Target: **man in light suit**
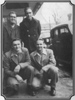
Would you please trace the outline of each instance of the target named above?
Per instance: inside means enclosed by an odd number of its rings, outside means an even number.
[[[4,74],[4,83],[5,89],[3,90],[6,90],[7,95],[12,95],[18,92],[18,87],[21,82],[24,82],[25,79],[27,79],[27,93],[30,95],[34,95],[34,91],[32,89],[32,83],[34,71],[34,69],[30,64],[31,62],[28,50],[27,48],[22,47],[21,40],[19,39],[14,39],[12,42],[12,49],[9,51],[5,53],[3,60]]]
[[[43,48],[46,47],[45,42],[44,44],[43,40],[38,40],[36,46],[37,44],[37,50],[31,53],[30,55],[32,63],[32,67],[33,65],[35,69],[35,76],[39,76],[42,81],[43,84],[42,85],[46,84],[48,81],[48,79],[51,79],[51,81],[49,85],[51,86],[51,88],[50,95],[55,96],[56,94],[56,83],[58,80],[58,68],[56,66],[56,61],[54,57],[53,51],[50,49]]]

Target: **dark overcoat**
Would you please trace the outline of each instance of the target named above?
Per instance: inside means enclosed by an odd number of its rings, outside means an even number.
[[[21,35],[20,35],[23,42],[24,42],[24,47],[25,45],[26,49],[27,47],[30,53],[36,49],[36,42],[38,39],[40,35],[41,31],[41,26],[39,21],[33,18],[32,17],[32,21],[29,21],[26,17],[23,21],[23,22],[20,23],[20,25]]]
[[[51,65],[56,66],[56,62],[53,51],[50,49],[46,49],[46,54],[45,54],[40,55],[43,57],[41,59],[37,57],[36,59],[37,53],[37,51],[32,52],[30,55],[32,63],[32,64],[37,70],[38,69],[42,69],[43,66],[44,67],[45,65],[45,69],[49,69],[49,66],[53,66]],[[42,66],[40,62],[39,64],[39,60],[43,60],[42,61]],[[41,66],[40,65],[41,68],[36,68],[37,67],[39,66],[40,64]],[[47,65],[48,65],[48,66],[47,67]]]
[[[18,38],[20,38],[20,31],[19,26],[15,25],[15,27],[13,28],[11,27],[9,22],[7,22],[3,24],[3,51],[4,53],[9,51],[11,48],[12,44],[12,40]]]

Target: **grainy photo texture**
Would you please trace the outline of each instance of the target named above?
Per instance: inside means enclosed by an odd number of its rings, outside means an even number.
[[[69,99],[73,94],[73,74],[72,70],[73,66],[73,38],[73,5],[69,2],[56,2],[30,1],[15,1],[11,2],[7,1],[2,5],[2,87],[1,92],[3,96],[7,99],[14,99],[12,100],[19,99],[51,99],[49,98],[55,99],[62,98]]]

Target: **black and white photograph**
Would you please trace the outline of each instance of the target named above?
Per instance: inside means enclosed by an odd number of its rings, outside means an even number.
[[[2,4],[1,8],[2,26],[1,24],[2,29],[1,38],[1,53],[2,57],[1,72],[1,94],[5,99],[6,100],[12,100],[18,99],[16,100],[37,99],[70,99],[73,95],[73,45],[73,7],[74,5],[69,1],[61,1],[63,2],[57,1],[26,1],[17,0],[13,1],[6,1]]]

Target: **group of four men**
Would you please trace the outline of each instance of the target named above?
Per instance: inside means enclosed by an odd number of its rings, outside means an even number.
[[[56,83],[58,80],[58,68],[56,66],[56,61],[54,57],[53,51],[44,47],[46,47],[46,43],[45,45],[44,41],[38,39],[40,35],[41,31],[41,27],[39,21],[33,18],[32,15],[33,15],[32,11],[30,7],[29,7],[25,9],[25,15],[26,17],[20,25],[20,29],[16,24],[16,13],[13,11],[10,12],[7,23],[6,22],[3,26],[3,59],[4,77],[4,92],[11,95],[18,92],[19,87],[19,83],[23,82],[26,78],[27,80],[27,93],[30,95],[35,95],[36,93],[35,89],[36,90],[39,90],[37,89],[43,87],[48,83],[48,79],[51,79],[51,82],[48,84],[51,86],[51,90],[50,94],[54,96],[56,93]],[[35,77],[39,78],[40,82],[40,84],[38,87],[34,82],[34,77]],[[22,46],[22,45],[22,40],[24,44],[24,46]]]

